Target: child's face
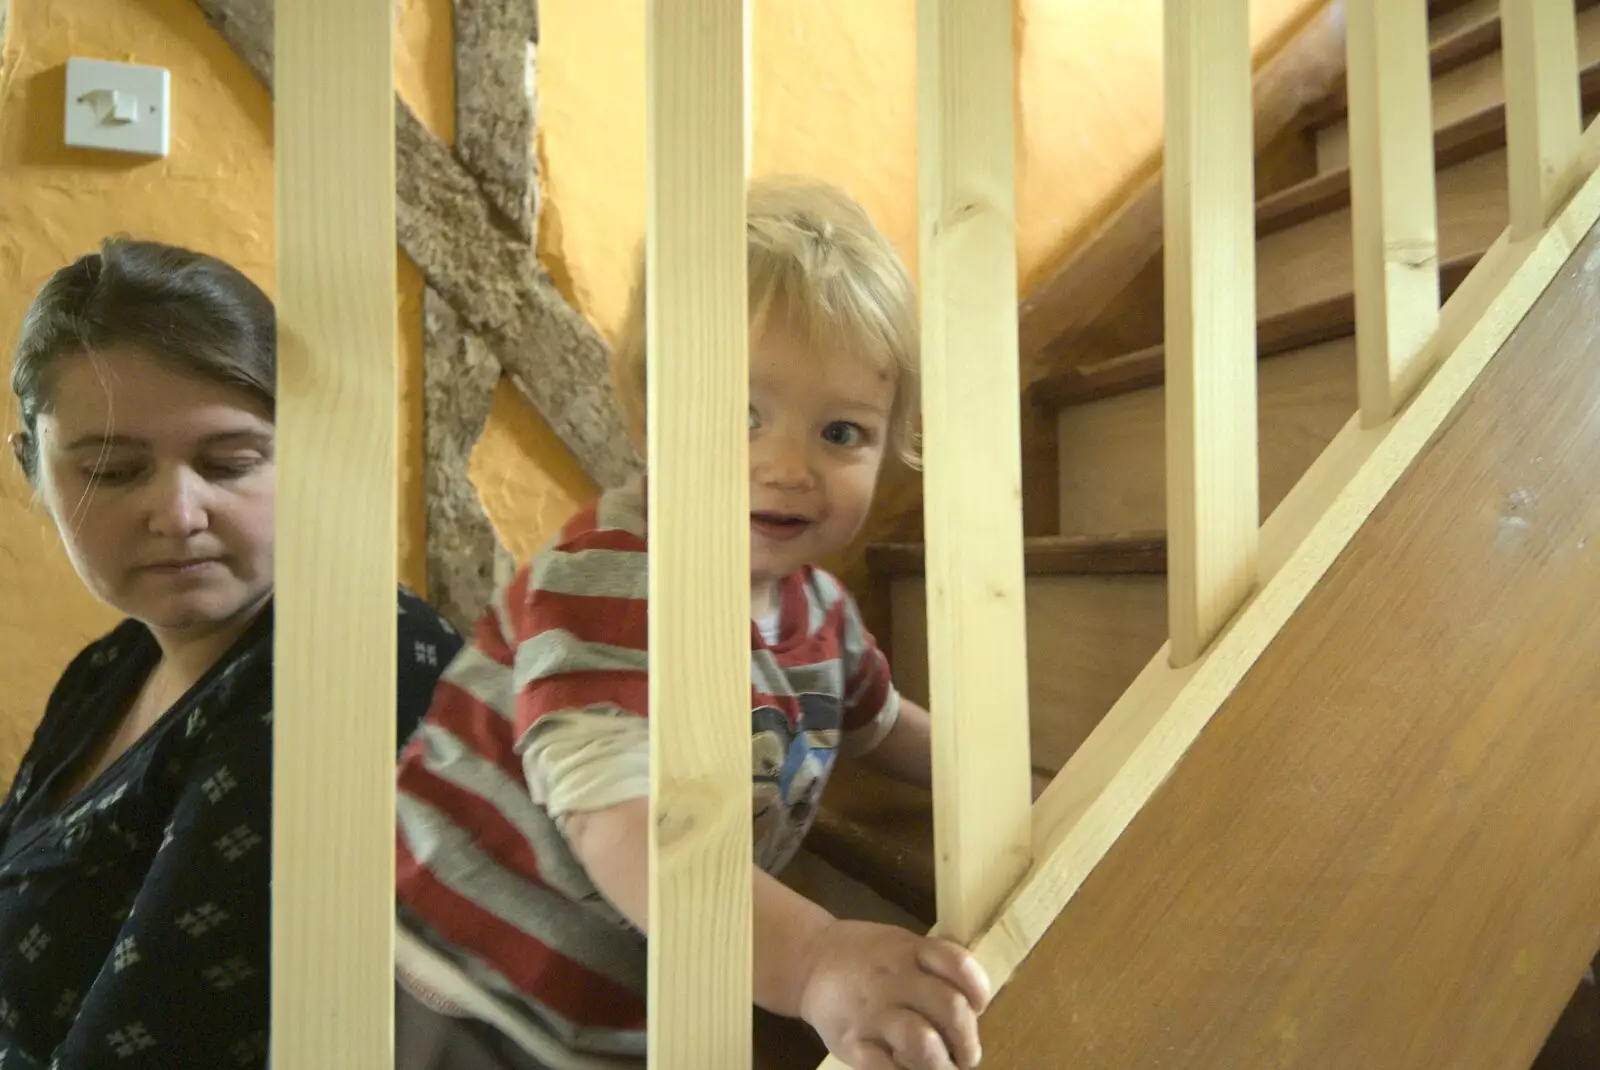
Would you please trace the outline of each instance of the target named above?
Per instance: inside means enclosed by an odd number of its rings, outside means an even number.
[[[816,351],[776,326],[750,342],[750,482],[752,587],[758,588],[843,549],[855,537],[868,513],[885,450],[897,379],[892,369],[879,370],[854,353]]]

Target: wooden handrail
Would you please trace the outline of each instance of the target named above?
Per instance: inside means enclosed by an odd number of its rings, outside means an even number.
[[[1512,223],[1445,307],[1433,341],[1447,359],[1412,399],[1392,349],[1383,360],[1393,411],[1367,429],[1352,421],[1283,508],[1317,511],[1309,533],[1278,523],[1292,545],[1260,558],[1256,477],[1256,344],[1247,0],[1166,0],[1166,112],[1169,183],[1165,184],[1170,642],[1061,774],[1031,819],[1017,429],[1011,14],[987,0],[922,0],[919,12],[922,255],[929,480],[930,652],[935,660],[935,851],[941,931],[970,945],[1002,985],[1363,522],[1436,432],[1519,319],[1600,217],[1600,126],[1571,136],[1571,0],[1505,0]],[[340,42],[390,38],[389,1],[278,0],[280,304],[285,374],[279,400],[280,538],[277,661],[272,1044],[275,1063],[377,1070],[392,1063],[393,753],[369,745],[393,719],[393,557],[366,552],[394,535],[394,290],[393,72],[387,48],[348,51]],[[738,413],[748,391],[745,226],[748,0],[652,0],[649,10],[649,382],[651,589],[650,1067],[749,1066],[751,977],[748,704],[748,474]],[[1424,229],[1418,204],[1358,167],[1359,195],[1403,218],[1365,215],[1355,229],[1383,249]],[[1393,341],[1395,316],[1424,302],[1387,284],[1393,265],[1371,252],[1359,312]],[[1355,107],[1377,116],[1381,7],[1371,6]],[[1155,537],[1128,540],[1125,568],[1151,568]],[[1085,562],[1087,545],[1063,539],[1048,547],[1060,564]],[[1397,152],[1390,137],[1371,138],[1371,153]],[[327,873],[347,874],[330,900]],[[1415,47],[1414,24],[1392,39]]]
[[[1590,125],[1568,170],[1585,178],[1555,220],[1534,241],[1513,246],[1502,236],[1442,312],[1440,336],[1449,340],[1445,359],[1412,401],[1390,424],[1366,432],[1352,419],[1264,528],[1262,586],[1201,661],[1175,670],[1166,651],[1158,653],[1057,776],[1035,806],[1036,864],[993,927],[976,943],[975,952],[998,986],[1006,983],[1192,745],[1261,654],[1418,455],[1440,430],[1492,357],[1600,217],[1600,125]]]

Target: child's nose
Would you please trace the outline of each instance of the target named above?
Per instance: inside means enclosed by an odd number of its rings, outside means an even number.
[[[808,451],[803,445],[792,443],[771,443],[761,452],[764,456],[752,458],[757,477],[769,485],[790,487],[809,485],[813,478],[813,472]]]

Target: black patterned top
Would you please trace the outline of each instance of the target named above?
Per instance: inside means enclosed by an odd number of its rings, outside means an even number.
[[[128,620],[77,657],[60,680],[0,812],[0,1070],[155,1070],[264,1066],[267,1050],[272,752],[272,609],[270,605],[207,675],[106,770],[58,809],[51,808],[57,782],[70,775],[123,711],[160,656],[154,638],[142,624]],[[462,641],[430,607],[403,590],[399,602],[398,740],[404,741],[426,710],[436,679]]]

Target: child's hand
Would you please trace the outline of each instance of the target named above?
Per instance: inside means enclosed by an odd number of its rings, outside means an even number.
[[[967,1070],[978,1065],[981,1054],[976,1016],[989,1004],[990,982],[979,964],[966,950],[948,941],[920,936],[894,926],[837,920],[820,934],[801,999],[800,1014],[819,1034],[831,1052],[856,1070]]]

